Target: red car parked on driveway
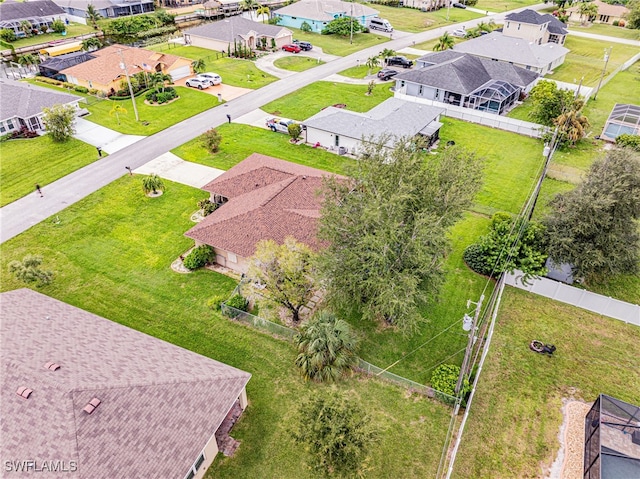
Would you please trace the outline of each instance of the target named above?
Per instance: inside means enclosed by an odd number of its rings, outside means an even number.
[[[282,47],[282,50],[295,53],[299,53],[301,50],[301,49],[298,45],[292,44],[287,44]]]

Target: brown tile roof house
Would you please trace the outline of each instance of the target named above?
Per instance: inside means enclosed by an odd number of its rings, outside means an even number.
[[[323,176],[329,176],[327,172],[258,154],[253,154],[202,188],[211,194],[214,201],[222,197],[229,200],[196,226],[189,230],[185,235],[196,240],[196,244],[207,244],[215,248],[218,263],[240,272],[247,272],[244,260],[254,254],[256,245],[260,240],[271,239],[281,244],[289,235],[317,250],[320,245],[316,234],[322,199],[318,194],[321,188]]]
[[[69,82],[87,87],[107,91],[111,88],[119,89],[120,82],[125,79],[125,72],[121,67],[122,57],[130,76],[143,71],[161,72],[171,75],[174,80],[187,76],[191,74],[191,60],[170,54],[121,45],[112,45],[90,53],[95,58],[65,69],[59,72],[65,75]]]
[[[250,374],[136,331],[31,290],[21,289],[0,294],[2,320],[0,324],[0,458],[3,471],[8,476],[22,477],[22,474],[8,474],[29,460],[38,477],[68,477],[94,479],[128,478],[132,479],[202,477],[218,451],[214,435],[231,409],[246,406],[245,388]],[[55,468],[68,472],[43,472]],[[198,471],[190,475],[196,464]]]

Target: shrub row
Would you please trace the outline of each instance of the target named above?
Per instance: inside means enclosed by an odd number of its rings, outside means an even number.
[[[215,259],[215,255],[214,251],[212,247],[208,245],[202,245],[195,248],[188,254],[183,263],[185,267],[191,270],[194,270],[206,265],[206,264],[211,263]]]
[[[63,88],[73,90],[82,93],[86,93],[97,94],[99,90],[93,89],[89,89],[83,86],[74,84],[73,83],[65,82],[42,76],[36,76],[35,79],[40,82],[54,85],[59,86]]]

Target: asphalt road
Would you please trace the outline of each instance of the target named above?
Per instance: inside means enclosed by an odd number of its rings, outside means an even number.
[[[469,29],[482,21],[494,20],[499,23],[509,11],[505,12],[396,39],[386,43],[368,48],[278,81],[194,116],[70,174],[43,188],[44,198],[34,192],[0,209],[0,243],[5,242],[126,174],[126,167],[137,168],[172,149],[227,121],[227,113],[233,119],[248,113],[274,100],[330,75],[356,65],[358,60],[362,63],[369,57],[377,54],[384,48],[397,50],[439,37],[445,32],[464,26]],[[542,4],[531,8],[538,9],[546,7]]]

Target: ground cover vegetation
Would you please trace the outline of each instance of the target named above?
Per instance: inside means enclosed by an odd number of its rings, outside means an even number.
[[[640,31],[636,29],[632,29],[628,28],[601,23],[593,23],[585,25],[570,23],[569,26],[569,30],[583,32],[600,35],[636,40],[640,40]]]
[[[62,35],[62,33],[55,32],[43,33],[40,30],[38,34],[34,34],[13,40],[4,40],[11,44],[15,49],[43,43],[46,43],[72,37],[91,33],[93,30],[91,26],[77,23],[70,23],[69,25],[65,25],[66,35]]]
[[[302,56],[287,56],[285,57],[279,58],[274,61],[274,66],[283,69],[298,72],[302,72],[320,65],[326,63],[314,58]]]
[[[290,28],[293,33],[293,37],[298,40],[310,42],[315,46],[321,48],[324,53],[332,55],[345,56],[375,45],[390,41],[387,37],[372,32],[368,33],[361,33],[354,35],[352,41],[349,36],[346,37],[338,35],[322,35],[317,33],[307,32],[294,28]]]
[[[2,157],[0,164],[0,175],[2,179],[2,186],[0,190],[0,207],[8,204],[34,191],[34,186],[36,182],[42,187],[57,180],[70,173],[97,160],[98,156],[94,147],[79,140],[72,138],[63,143],[54,142],[51,136],[45,135],[34,138],[11,140],[0,143],[0,153]]]
[[[141,194],[139,178],[126,176],[59,213],[58,221],[47,220],[1,245],[0,276],[3,291],[24,286],[8,272],[8,263],[29,253],[46,257],[46,266],[55,272],[55,280],[41,289],[43,293],[190,350],[252,373],[248,388],[249,406],[232,433],[242,444],[233,458],[218,457],[211,471],[217,477],[311,478],[316,475],[304,465],[305,460],[289,429],[291,414],[304,396],[325,397],[335,391],[346,393],[371,415],[372,425],[380,434],[367,469],[367,477],[382,478],[392,476],[434,477],[440,452],[433,444],[443,444],[450,412],[446,406],[426,398],[409,395],[406,390],[374,380],[360,377],[329,386],[304,381],[296,371],[294,363],[297,354],[293,345],[229,320],[207,307],[207,299],[217,296],[229,296],[236,285],[234,280],[209,270],[199,270],[187,275],[174,273],[169,265],[194,243],[182,234],[194,224],[189,220],[197,201],[206,197],[208,193],[169,181],[165,195],[150,199]],[[416,448],[423,451],[418,460],[414,453]]]
[[[387,19],[396,30],[417,33],[430,29],[461,22],[481,17],[483,15],[462,9],[450,8],[447,20],[447,9],[445,8],[429,12],[423,12],[418,9],[405,8],[389,6],[376,3],[374,8],[379,11],[379,17]]]
[[[388,88],[376,88],[371,95],[366,95],[367,85],[359,85],[341,84],[336,89],[336,83],[324,81],[319,81],[306,86],[297,91],[284,96],[263,106],[263,110],[271,114],[301,121],[306,119],[328,106],[335,104],[346,104],[346,109],[359,112],[365,112],[394,95]]]
[[[459,478],[503,478],[547,476],[560,447],[558,436],[563,419],[562,413],[563,399],[573,399],[591,402],[602,392],[635,404],[640,403],[640,358],[628,352],[636,350],[640,339],[640,328],[520,290],[506,287],[491,345],[473,402],[452,477]],[[557,351],[550,357],[534,353],[527,347],[533,339],[555,344]]]

